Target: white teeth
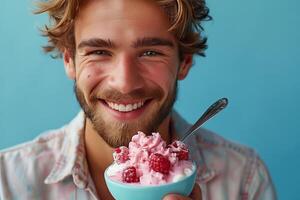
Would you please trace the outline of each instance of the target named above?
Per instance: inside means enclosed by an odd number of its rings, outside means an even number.
[[[133,106],[133,109],[137,109],[138,106],[136,102]]]
[[[123,112],[126,111],[126,107],[122,104],[120,104],[119,107],[119,111]]]
[[[118,109],[118,105],[113,103],[108,103],[109,107],[110,107],[114,109]]]
[[[140,101],[142,102],[138,102],[138,103],[123,105],[125,104],[118,104],[111,102],[107,102],[108,106],[113,109],[121,112],[129,112],[137,109],[143,106],[144,104],[144,102]]]
[[[133,107],[133,105],[132,104],[128,104],[127,106],[126,104],[126,110],[125,108],[126,112],[132,111]]]
[[[119,108],[118,104],[115,104],[114,102],[114,107],[112,108],[116,108],[114,109],[119,110]]]

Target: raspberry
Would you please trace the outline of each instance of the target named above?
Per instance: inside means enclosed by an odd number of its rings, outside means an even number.
[[[172,152],[176,154],[176,157],[180,160],[188,160],[189,158],[189,151],[184,143],[183,143],[179,141],[175,141],[170,145],[169,149],[170,148]]]
[[[188,160],[189,158],[189,151],[187,150],[181,150],[177,152],[175,152],[178,159],[181,160]]]
[[[121,149],[119,147],[115,149],[116,154],[117,153],[121,153]]]
[[[136,168],[132,166],[130,167],[129,167],[123,170],[122,174],[122,178],[123,182],[130,183],[134,183],[139,182],[139,177],[137,177]]]
[[[126,162],[129,158],[129,151],[127,147],[123,146],[116,148],[113,154],[113,159],[114,157],[115,162],[119,163],[118,164]]]
[[[158,172],[165,174],[168,174],[170,170],[171,165],[169,159],[165,157],[162,155],[158,153],[157,153],[150,155],[150,168],[155,171]]]

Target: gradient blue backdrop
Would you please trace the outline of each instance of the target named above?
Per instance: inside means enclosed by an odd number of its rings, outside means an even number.
[[[279,199],[300,199],[299,186],[300,152],[298,148],[300,143],[299,124],[300,114],[300,58],[299,54],[300,40],[300,18],[299,14],[300,0],[254,0],[250,1],[232,0],[223,1],[207,0],[214,20],[206,24],[206,34],[209,39],[209,47],[206,58],[196,58],[195,64],[188,78],[180,84],[180,91],[176,107],[190,122],[194,122],[210,103],[221,97],[229,97],[230,105],[225,111],[209,122],[205,126],[232,140],[251,146],[257,150],[268,166],[273,177],[278,193]],[[5,148],[31,139],[45,130],[59,127],[70,120],[77,113],[79,109],[73,94],[72,82],[66,78],[61,60],[55,60],[42,53],[39,47],[47,41],[39,35],[37,27],[47,20],[46,16],[35,16],[31,14],[33,6],[29,0],[17,1],[1,0],[0,13],[0,130],[1,137],[0,148]]]

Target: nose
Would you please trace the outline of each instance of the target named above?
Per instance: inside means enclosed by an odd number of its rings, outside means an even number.
[[[116,59],[116,62],[114,67],[113,65],[112,75],[111,73],[110,82],[110,86],[115,89],[124,94],[128,94],[132,92],[141,88],[142,88],[143,84],[143,79],[141,75],[141,69],[140,71],[137,61],[129,55],[125,55],[125,54]]]

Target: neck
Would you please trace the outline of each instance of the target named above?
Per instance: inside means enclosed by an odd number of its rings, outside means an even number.
[[[104,172],[107,167],[113,162],[113,158],[112,156],[113,150],[102,138],[94,129],[90,120],[87,117],[85,127],[85,135],[84,133],[85,141],[86,155],[89,171],[94,183],[97,193],[98,197],[100,197],[100,199],[113,200],[113,199],[108,190],[105,183],[104,178]]]
[[[103,197],[103,194],[109,194],[106,187],[104,180],[104,172],[107,167],[114,161],[112,156],[114,149],[108,145],[96,131],[93,126],[90,120],[86,118],[85,131],[85,145],[88,165],[91,176],[95,184],[96,188],[98,192],[98,196],[102,197],[101,199],[112,199],[109,196]],[[172,141],[172,130],[170,116],[167,116],[164,120],[159,127],[158,130],[165,142],[169,143]]]
[[[110,147],[94,129],[89,119],[86,119],[85,132],[85,145],[87,156],[87,158],[90,170],[104,171],[108,165],[110,165],[113,161],[112,152],[113,154],[113,148]]]

